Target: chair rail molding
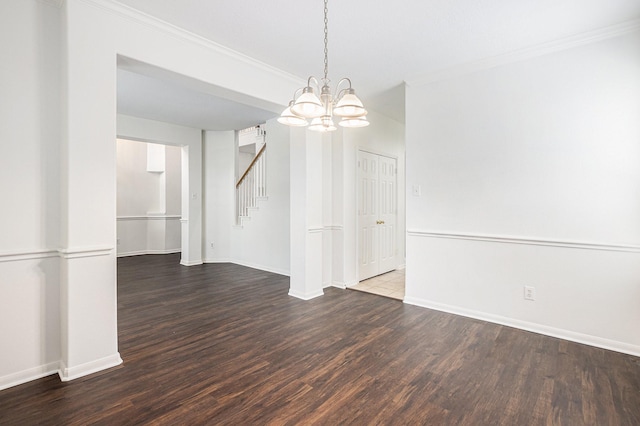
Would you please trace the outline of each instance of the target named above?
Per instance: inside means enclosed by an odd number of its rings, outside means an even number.
[[[528,245],[547,246],[576,249],[594,250],[624,252],[640,253],[640,246],[593,242],[541,239],[522,236],[495,235],[485,234],[461,233],[438,231],[409,229],[406,236],[413,237],[451,239],[478,241],[498,243]]]
[[[59,253],[57,250],[45,249],[34,249],[32,250],[24,250],[9,252],[4,252],[0,253],[0,262],[11,262],[16,261],[35,260],[47,258],[52,258],[59,257]]]
[[[121,216],[117,216],[117,221],[132,221],[136,220],[140,221],[149,220],[181,220],[181,215],[160,215],[150,214],[148,215],[143,215]]]
[[[61,258],[68,259],[91,257],[106,256],[110,255],[114,250],[114,246],[95,246],[91,247],[80,247],[62,248],[57,250]]]

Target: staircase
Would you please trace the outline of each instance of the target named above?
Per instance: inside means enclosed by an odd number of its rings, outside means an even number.
[[[249,219],[251,209],[257,209],[258,200],[267,198],[266,161],[266,143],[259,151],[245,172],[238,181],[236,185],[236,225],[242,226],[244,221]]]

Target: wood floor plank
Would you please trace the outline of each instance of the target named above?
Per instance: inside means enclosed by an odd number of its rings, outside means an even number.
[[[17,425],[260,424],[277,425],[324,424],[553,425],[640,425],[640,358],[458,316],[412,306],[394,300],[360,292],[327,288],[324,296],[305,302],[288,296],[289,278],[227,263],[185,267],[179,265],[179,255],[124,257],[118,261],[118,308],[119,348],[124,365],[63,384],[54,375],[0,392],[0,425]]]

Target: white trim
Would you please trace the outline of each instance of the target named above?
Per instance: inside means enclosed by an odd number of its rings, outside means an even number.
[[[186,224],[190,221],[186,218],[181,218],[180,221],[181,224]]]
[[[13,252],[8,252],[0,253],[0,263],[5,262],[19,261],[30,260],[36,260],[46,258],[54,258],[59,256],[58,250],[42,249],[38,249],[36,250],[28,250]]]
[[[383,151],[381,151],[367,147],[365,147],[357,146],[357,151],[365,152],[371,154],[382,156],[398,161],[399,160],[397,156],[395,155],[389,154]],[[357,160],[357,154],[356,156],[356,162]],[[397,162],[396,164],[396,170],[397,168]],[[357,168],[357,163],[356,166]]]
[[[306,81],[292,74],[262,62],[203,37],[126,5],[120,3],[113,0],[81,0],[85,3],[95,7],[100,8],[123,18],[131,20],[138,24],[146,26],[164,32],[188,42],[196,44],[208,49],[229,57],[233,59],[290,81],[297,86],[302,86]]]
[[[247,267],[254,269],[260,270],[285,276],[290,276],[290,272],[282,269],[270,267],[253,263],[235,260],[232,260],[229,262],[237,265]]]
[[[555,240],[543,239],[537,239],[529,237],[523,237],[502,235],[474,234],[446,232],[419,230],[407,230],[407,236],[416,237],[468,240],[498,243],[530,245],[559,247],[564,248],[594,250],[624,252],[640,253],[640,246],[632,245],[622,245],[618,244]]]
[[[290,272],[282,269],[269,267],[255,264],[247,262],[239,261],[227,258],[223,258],[221,259],[205,259],[202,263],[209,264],[213,264],[228,263],[250,268],[272,273],[285,276],[290,276]]]
[[[346,284],[343,282],[336,281],[332,281],[330,285],[332,287],[338,288],[343,290],[347,288]]]
[[[490,322],[553,337],[613,351],[624,353],[635,356],[640,356],[640,346],[633,345],[626,343],[562,329],[555,328],[540,324],[533,323],[463,308],[439,303],[418,298],[404,297],[404,303],[448,313]]]
[[[343,231],[343,226],[341,225],[328,225],[323,227],[323,231]]]
[[[153,220],[181,220],[181,215],[146,215],[144,216],[119,216],[115,219],[118,221],[132,221]]]
[[[57,257],[65,259],[81,258],[85,257],[108,256],[113,252],[113,247],[107,246],[98,246],[96,247],[61,248],[57,250],[45,249],[27,250],[21,251],[0,253],[0,263],[5,262],[35,260],[46,258],[53,258]]]
[[[111,255],[114,248],[107,246],[98,246],[96,247],[78,247],[70,248],[58,249],[58,252],[61,258],[66,259],[70,259],[90,257],[105,256]]]
[[[427,84],[504,65],[518,62],[565,50],[620,36],[640,30],[640,18],[619,24],[563,38],[550,42],[540,44],[500,55],[458,65],[436,71],[405,81],[408,86],[418,86]]]
[[[292,289],[290,289],[288,293],[289,296],[295,297],[302,300],[310,300],[317,297],[322,296],[324,295],[324,291],[320,290],[310,293],[302,293]]]
[[[154,250],[153,249],[149,250],[144,250],[118,253],[117,256],[118,258],[125,257],[144,255],[152,255],[157,254],[161,255],[179,253],[181,252],[181,248],[175,248],[177,249]]]
[[[319,233],[324,231],[325,229],[325,228],[321,226],[319,227],[315,226],[317,227],[310,227],[307,229],[308,233]]]
[[[0,391],[12,387],[51,375],[56,374],[59,370],[60,362],[51,362],[53,363],[46,364],[0,377]]]
[[[181,260],[180,264],[183,266],[196,266],[201,265],[204,263],[201,261],[196,261],[188,262],[190,261]]]
[[[204,259],[203,262],[205,264],[213,264],[230,263],[234,263],[233,261],[227,258],[223,258],[221,259]]]
[[[68,368],[62,360],[60,363],[60,369],[58,373],[61,381],[66,382],[75,379],[120,365],[123,362],[118,351],[115,354],[76,366]]]
[[[333,281],[330,286],[341,289],[346,289],[354,286],[358,284],[360,282],[358,281],[351,281],[347,282]]]

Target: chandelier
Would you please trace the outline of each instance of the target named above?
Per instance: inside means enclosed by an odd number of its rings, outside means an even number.
[[[364,108],[362,103],[356,95],[349,78],[341,78],[336,87],[336,95],[332,96],[328,74],[328,0],[324,0],[324,77],[320,80],[313,76],[308,77],[307,86],[295,91],[293,98],[278,119],[280,123],[291,126],[302,127],[308,125],[310,130],[324,132],[336,130],[333,120],[334,115],[342,117],[338,124],[343,127],[364,127],[370,125],[366,117],[367,112]],[[338,90],[343,83],[348,83],[348,87]],[[320,93],[319,97],[316,93]]]

